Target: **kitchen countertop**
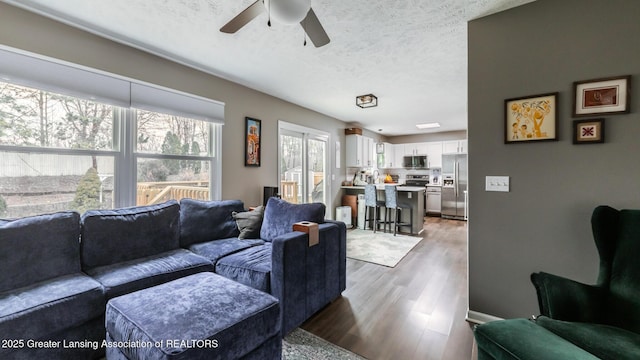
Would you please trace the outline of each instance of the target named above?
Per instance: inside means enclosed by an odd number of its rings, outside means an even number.
[[[425,191],[426,188],[422,186],[410,186],[398,185],[397,188],[398,191],[412,192]],[[365,190],[365,186],[341,186],[342,190],[343,189]],[[384,190],[384,188],[385,184],[376,184],[376,188],[379,190]]]

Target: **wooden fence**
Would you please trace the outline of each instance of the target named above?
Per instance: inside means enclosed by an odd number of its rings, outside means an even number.
[[[190,198],[198,200],[210,200],[209,181],[179,181],[175,182],[150,182],[138,183],[137,188],[136,205],[148,205],[161,203],[172,199],[179,200],[185,198]]]

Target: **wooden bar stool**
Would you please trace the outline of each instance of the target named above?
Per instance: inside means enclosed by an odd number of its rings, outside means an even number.
[[[373,184],[366,184],[365,187],[365,230],[368,221],[370,226],[375,233],[380,224],[379,213],[379,209],[385,206],[385,202],[378,199],[376,186]],[[370,212],[371,208],[373,208],[373,218],[367,216],[371,213]],[[373,226],[371,226],[371,221],[373,221]],[[385,215],[386,218],[386,212]]]
[[[398,227],[410,227],[410,233],[413,229],[413,220],[412,207],[408,204],[398,203],[397,187],[394,185],[385,185],[385,205],[386,209],[385,214],[385,233],[386,231],[386,223],[393,227],[393,232],[395,237]],[[410,213],[409,217],[410,221],[404,223],[400,222],[402,211],[408,209]],[[394,214],[390,214],[392,210]]]

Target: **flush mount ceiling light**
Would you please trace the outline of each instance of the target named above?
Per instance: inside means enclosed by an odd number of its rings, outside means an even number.
[[[440,124],[436,122],[432,122],[434,123],[428,123],[418,124],[415,126],[419,129],[426,129],[439,128],[440,126]]]
[[[356,105],[362,108],[376,107],[378,104],[378,99],[375,95],[371,94],[367,94],[365,95],[357,96],[356,99]]]

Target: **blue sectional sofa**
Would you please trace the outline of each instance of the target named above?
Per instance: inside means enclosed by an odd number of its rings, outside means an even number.
[[[346,286],[346,228],[344,223],[324,220],[325,208],[323,204],[290,204],[272,197],[264,209],[258,238],[243,238],[236,219],[247,213],[241,201],[200,201],[185,199],[156,205],[108,210],[91,210],[81,216],[74,212],[63,212],[12,220],[0,220],[0,333],[6,346],[0,348],[1,359],[87,359],[103,356],[104,349],[95,345],[105,339],[104,315],[106,303],[109,299],[201,272],[215,272],[225,277],[271,294],[278,299],[281,310],[281,336],[285,335],[327,304],[339,297]],[[300,221],[319,222],[320,243],[310,247],[307,234],[292,230],[292,225]]]

